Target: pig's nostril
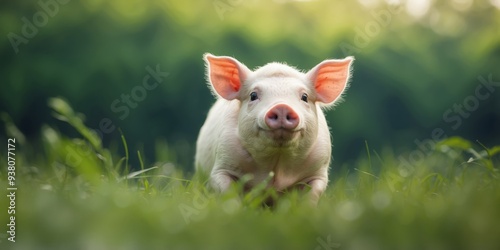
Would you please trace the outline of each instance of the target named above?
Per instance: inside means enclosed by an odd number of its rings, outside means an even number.
[[[298,119],[298,115],[294,112],[290,110],[286,115],[286,120],[290,121],[294,121],[294,120]]]

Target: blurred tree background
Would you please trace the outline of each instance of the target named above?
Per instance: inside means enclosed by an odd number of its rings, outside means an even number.
[[[399,153],[420,148],[414,141],[431,139],[436,128],[441,128],[447,136],[458,135],[491,146],[500,142],[500,0],[391,0],[332,1],[328,0],[249,0],[191,1],[157,0],[146,1],[94,0],[79,1],[61,0],[41,0],[37,1],[2,1],[0,12],[0,44],[1,68],[0,111],[6,112],[25,135],[29,145],[35,147],[43,124],[48,124],[67,134],[78,135],[70,127],[52,118],[47,99],[58,95],[67,99],[74,108],[86,116],[86,124],[100,134],[107,145],[122,151],[119,128],[123,131],[131,150],[143,150],[148,163],[158,160],[159,150],[168,148],[172,153],[171,160],[188,171],[192,171],[197,134],[214,99],[206,85],[202,56],[205,52],[233,56],[251,68],[273,61],[286,62],[301,69],[308,70],[324,59],[355,55],[354,73],[345,101],[326,114],[333,133],[333,165],[347,164],[365,152],[365,139],[372,149],[379,150],[387,146]],[[147,86],[142,83],[147,75],[151,76]],[[168,72],[155,76],[151,71]],[[164,80],[154,86],[156,79]],[[131,96],[128,103],[123,97]]]

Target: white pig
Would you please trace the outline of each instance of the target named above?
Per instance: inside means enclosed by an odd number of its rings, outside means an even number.
[[[340,99],[348,84],[353,56],[340,60],[325,60],[305,74],[294,68],[280,63],[270,63],[253,71],[232,57],[204,54],[207,70],[207,75],[212,91],[218,98],[211,109],[198,137],[195,160],[196,170],[203,172],[209,176],[209,185],[217,191],[224,192],[229,188],[231,183],[239,180],[243,176],[250,173],[253,178],[246,184],[252,187],[266,179],[271,174],[272,178],[268,185],[281,192],[298,184],[308,184],[311,188],[309,195],[312,203],[316,204],[328,185],[328,172],[331,156],[331,142],[329,129],[322,109],[331,107]]]

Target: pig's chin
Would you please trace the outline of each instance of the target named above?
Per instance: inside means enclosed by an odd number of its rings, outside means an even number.
[[[289,130],[281,128],[280,129],[268,130],[263,130],[264,136],[267,137],[274,146],[285,147],[289,145],[291,145],[295,138],[299,136],[300,131],[296,130]]]

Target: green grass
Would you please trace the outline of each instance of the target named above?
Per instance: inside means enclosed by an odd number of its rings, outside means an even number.
[[[68,122],[81,134],[80,138],[68,138],[48,126],[43,128],[40,146],[34,149],[27,143],[18,143],[16,154],[17,175],[16,218],[16,242],[12,243],[1,237],[0,249],[418,249],[500,249],[500,187],[498,165],[499,146],[491,148],[456,137],[440,142],[435,150],[411,168],[400,168],[398,158],[389,150],[377,152],[366,146],[367,153],[353,166],[332,169],[330,186],[317,207],[310,207],[299,192],[291,192],[280,198],[274,208],[262,205],[265,195],[275,195],[273,191],[242,193],[242,184],[236,185],[226,194],[216,195],[205,188],[205,178],[198,176],[186,176],[169,161],[173,154],[165,145],[159,144],[162,160],[153,164],[147,164],[140,160],[139,172],[130,170],[129,157],[141,157],[141,152],[130,152],[122,133],[122,156],[102,146],[100,139],[91,133],[80,117],[62,99],[53,99],[49,102],[58,119]],[[6,158],[2,153],[0,190],[6,190]],[[0,200],[0,216],[3,226],[7,223],[7,199]],[[7,124],[9,134],[19,133],[13,124]],[[3,227],[0,236],[6,232],[7,228]]]

